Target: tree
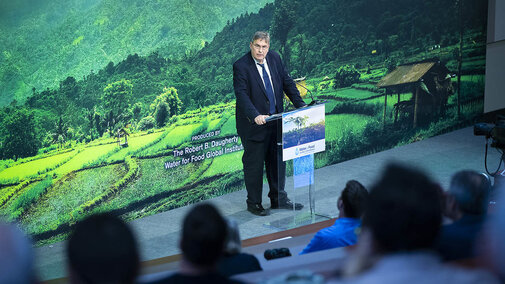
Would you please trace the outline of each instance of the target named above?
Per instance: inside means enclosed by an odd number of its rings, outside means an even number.
[[[271,26],[272,36],[279,40],[281,47],[280,52],[284,55],[288,34],[294,25],[296,20],[296,12],[299,2],[298,0],[276,0],[274,3],[275,8]],[[283,60],[287,61],[288,57]]]
[[[137,121],[139,121],[141,117],[142,111],[142,103],[138,102],[134,104],[132,111],[134,120]]]
[[[113,74],[115,70],[114,64],[111,60],[105,68],[105,70],[108,75],[112,75]]]
[[[305,115],[306,116],[300,117],[296,117],[295,121],[296,125],[297,123],[298,129],[302,129],[300,128],[305,127],[307,120],[308,122],[309,117]]]
[[[94,115],[95,126],[99,136],[100,137],[102,136],[105,130],[103,126],[102,128],[102,119],[101,115],[97,112],[95,110]]]
[[[78,97],[78,93],[79,89],[77,83],[77,82],[74,77],[69,76],[64,80],[60,82],[60,91],[64,98],[76,99]]]
[[[394,58],[390,57],[387,57],[384,62],[384,66],[387,70],[388,73],[393,71],[397,66],[397,62]]]
[[[176,115],[180,114],[182,107],[182,102],[179,97],[176,89],[172,87],[167,90],[168,94],[167,102],[170,110],[170,116]],[[168,88],[164,88],[164,92],[166,89]]]
[[[349,64],[339,67],[338,69],[335,76],[334,87],[336,89],[350,86],[355,83],[359,83],[360,74],[358,70],[356,69],[354,65],[347,65]]]
[[[155,115],[156,125],[159,127],[163,127],[165,124],[166,118],[168,117],[169,113],[169,108],[167,103],[162,101],[163,102],[159,102],[156,108]]]
[[[53,144],[58,143],[60,147],[63,147],[63,145],[67,139],[68,129],[67,125],[64,123],[62,118],[61,115],[58,121],[55,126],[55,129],[53,133],[51,133],[52,141]]]
[[[2,135],[3,141],[1,147],[2,159],[29,157],[35,155],[37,152],[40,144],[36,137],[34,120],[34,116],[32,112],[24,108],[20,108],[12,111],[9,115],[4,118],[3,124],[4,126]]]
[[[170,86],[169,88],[165,87],[162,94],[158,95],[151,105],[150,104],[150,109],[152,116],[157,109],[157,108],[160,102],[163,102],[167,104],[168,109],[168,113],[170,117],[174,115],[179,115],[182,108],[182,102],[179,98],[177,91],[178,90]]]
[[[155,120],[152,116],[148,116],[141,119],[138,125],[138,129],[141,130],[147,130],[153,128],[155,125]]]
[[[296,49],[296,57],[298,65],[298,69],[300,73],[299,76],[303,75],[306,71],[306,62],[309,49],[309,43],[305,35],[303,34],[297,34],[292,40]]]
[[[133,84],[128,80],[123,79],[112,83],[106,86],[103,91],[102,100],[102,105],[104,109],[107,114],[106,118],[108,125],[109,131],[113,131],[114,127],[117,123],[121,122],[124,117],[123,113],[128,109],[130,100],[132,97]]]
[[[463,46],[463,32],[464,28],[463,13],[463,0],[457,0],[456,3],[458,7],[458,14],[459,36],[459,42],[458,65],[457,88],[458,92],[457,99],[457,116],[458,120],[460,118],[461,108],[461,82],[462,64],[463,50],[462,52]]]
[[[164,58],[159,56],[158,52],[154,52],[148,56],[146,60],[146,64],[149,69],[149,71],[153,73],[154,74],[159,74],[161,70],[161,69],[165,63],[165,59]]]
[[[296,116],[296,117],[292,117],[288,118],[286,122],[289,123],[294,123],[296,126],[296,130],[300,130],[303,126],[304,128],[309,118],[308,116],[302,116],[304,117]]]

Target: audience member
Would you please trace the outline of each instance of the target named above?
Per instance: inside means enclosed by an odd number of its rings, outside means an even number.
[[[495,177],[494,189],[497,195],[496,197],[497,203],[494,212],[490,213],[488,220],[485,225],[483,231],[484,231],[479,248],[482,250],[483,259],[488,267],[499,276],[502,283],[505,283],[505,204],[505,184],[502,179],[499,183]],[[499,178],[503,178],[502,174]]]
[[[98,214],[85,219],[81,222],[77,223],[68,241],[68,247],[67,251],[69,264],[69,277],[71,283],[134,283],[139,271],[139,255],[135,238],[133,234],[126,223],[117,217],[109,214]]]
[[[503,190],[505,187],[505,169],[498,172],[493,175],[493,181],[494,181],[493,185],[491,189],[489,200],[490,202],[488,208],[491,213],[494,208],[494,205],[496,205],[496,201],[500,196],[500,190]]]
[[[0,284],[15,284],[36,283],[36,279],[34,271],[34,257],[31,243],[22,231],[17,228],[14,224],[8,224],[0,222]]]
[[[337,207],[339,211],[338,218],[333,225],[317,232],[308,245],[303,250],[300,254],[304,254],[317,251],[328,249],[353,245],[357,242],[356,230],[361,226],[361,218],[368,193],[364,186],[357,181],[353,180],[348,181],[337,202]]]
[[[474,245],[476,239],[481,230],[487,212],[488,198],[491,186],[490,182],[488,177],[475,171],[466,170],[455,173],[452,178],[449,189],[445,197],[446,204],[445,215],[451,219],[454,223],[443,226],[441,232],[437,245],[437,249],[441,255],[445,260],[451,260],[469,258],[475,256]]]
[[[379,181],[372,187],[367,201],[363,218],[363,228],[355,251],[360,253],[357,258],[350,261],[352,270],[347,272],[356,272],[361,267],[352,267],[357,263],[365,268],[368,264],[365,260],[372,259],[376,260],[369,269],[346,280],[356,283],[460,283],[497,283],[496,279],[490,274],[482,271],[471,271],[442,264],[436,253],[432,251],[439,232],[442,212],[436,185],[424,174],[417,170],[393,164],[388,166]]]
[[[241,240],[238,225],[233,219],[226,219],[227,223],[227,235],[224,250],[224,255],[218,263],[218,272],[222,275],[227,277],[238,274],[262,270],[258,259],[253,255],[241,252]]]
[[[183,220],[182,233],[180,241],[180,247],[182,251],[182,258],[178,272],[153,283],[241,283],[236,281],[228,279],[217,272],[217,264],[223,253],[225,240],[227,234],[226,222],[216,208],[212,205],[208,203],[200,203],[191,209]]]

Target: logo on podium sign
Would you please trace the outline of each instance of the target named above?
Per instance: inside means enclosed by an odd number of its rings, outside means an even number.
[[[283,154],[283,161],[285,161],[304,156],[320,152],[325,151],[325,105],[323,104],[311,107],[298,109],[291,112],[284,113],[282,116],[282,132]]]

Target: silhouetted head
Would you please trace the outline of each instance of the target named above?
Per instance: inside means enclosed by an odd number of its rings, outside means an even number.
[[[203,267],[210,267],[215,265],[223,253],[224,244],[227,232],[226,224],[222,216],[214,206],[208,203],[202,203],[193,207],[185,217],[183,223],[183,228],[181,240],[181,249],[186,260],[195,265]]]
[[[458,207],[462,213],[468,214],[481,215],[487,213],[488,198],[491,186],[489,178],[483,174],[470,170],[465,170],[455,173],[452,178],[449,189],[449,194],[454,197]]]
[[[432,248],[439,231],[441,220],[441,212],[440,197],[436,185],[421,171],[396,164],[392,164],[387,166],[379,180],[371,189],[363,218],[363,227],[370,230],[377,248],[380,252],[387,253],[401,251],[409,251]]]
[[[133,234],[126,223],[117,217],[109,214],[98,214],[85,219],[77,223],[68,241],[68,247],[67,251],[70,270],[70,276],[71,280],[81,283],[133,283],[139,271],[139,256],[136,241]]]
[[[362,184],[355,180],[351,180],[346,183],[346,186],[342,192],[340,197],[338,201],[338,206],[339,210],[344,210],[344,217],[355,218],[359,218],[362,216],[364,209],[366,200],[368,196],[368,192]]]

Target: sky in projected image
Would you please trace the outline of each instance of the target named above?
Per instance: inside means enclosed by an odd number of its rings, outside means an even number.
[[[322,112],[320,108],[300,109],[283,115],[283,132],[287,132],[322,122],[324,122],[325,118],[324,109],[324,105]],[[303,122],[302,124],[296,124],[296,118],[298,117],[302,118]],[[304,114],[299,114],[302,112]]]

